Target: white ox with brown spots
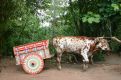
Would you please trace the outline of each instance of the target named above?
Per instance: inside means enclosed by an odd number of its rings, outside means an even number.
[[[88,66],[88,64],[87,64],[89,61],[89,57],[90,55],[92,61],[92,56],[93,52],[94,52],[101,49],[102,50],[110,50],[109,45],[106,39],[105,39],[98,37],[94,38],[96,37],[92,37],[78,36],[79,37],[72,36],[68,36],[64,37],[64,36],[62,37],[57,37],[53,38],[53,45],[55,48],[57,52],[57,60],[58,64],[56,65],[58,65],[58,69],[61,69],[61,57],[64,51],[65,52],[72,52],[77,53],[81,55],[82,55],[83,59],[83,64],[84,62],[83,67],[83,69],[86,70]]]

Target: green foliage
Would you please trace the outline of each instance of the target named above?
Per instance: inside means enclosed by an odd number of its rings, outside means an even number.
[[[93,61],[104,61],[104,54],[101,54],[105,52],[103,52],[99,51],[101,52],[99,52],[95,54],[93,59],[95,60]]]
[[[95,22],[95,23],[99,23],[100,21],[100,15],[98,14],[96,14],[92,12],[88,12],[88,13],[83,16],[85,17],[82,17],[82,21],[85,22],[87,22],[91,24]]]
[[[69,2],[65,0],[0,0],[1,5],[0,6],[0,55],[1,53],[4,55],[9,55],[13,54],[12,47],[18,45],[26,43],[31,42],[37,41],[45,39],[50,39],[50,40],[55,36],[65,35],[66,36],[79,35],[92,36],[90,37],[97,36],[103,36],[101,35],[110,36],[117,36],[120,40],[121,38],[121,7],[120,0],[77,0],[71,1],[73,0],[68,0]],[[48,27],[41,27],[44,25],[40,25],[40,22],[37,16],[36,12],[38,9],[43,10],[48,14],[45,18],[45,20],[50,22],[52,25]],[[118,51],[119,50],[121,45],[117,43],[113,42],[111,42],[111,46],[114,51]],[[101,54],[97,54],[95,58],[100,60],[104,58],[105,57]],[[54,51],[52,47],[50,51]],[[41,22],[43,21],[41,18]],[[68,5],[66,4],[69,3]]]
[[[112,8],[113,6],[114,11],[120,10],[119,9],[119,5],[117,4],[112,3],[111,6]]]
[[[121,19],[120,17],[117,22],[116,20],[116,22],[118,26],[115,31],[114,35],[121,40],[121,21],[120,23]],[[121,44],[114,41],[111,42],[112,51],[119,53],[121,50]]]
[[[1,33],[0,38],[0,54],[5,55],[5,56],[13,54],[12,52],[13,52],[12,50],[13,46],[14,46],[30,42],[36,41],[42,38],[40,38],[39,30],[40,32],[39,24],[39,20],[35,14],[31,13],[31,11],[29,7],[27,7],[26,2],[26,0],[6,0],[8,1],[3,1],[3,5],[1,5],[9,8],[5,10],[3,6],[2,9],[3,14],[7,14],[5,15],[3,15],[1,14],[4,19],[1,19],[0,27],[1,29],[0,28]],[[11,11],[12,13],[10,16],[9,12],[6,12],[10,9],[10,13]],[[12,7],[14,8],[11,9],[11,7]],[[11,4],[8,4],[9,3]],[[7,19],[6,17],[7,16]]]

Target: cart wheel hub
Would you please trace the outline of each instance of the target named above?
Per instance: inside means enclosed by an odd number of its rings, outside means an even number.
[[[34,67],[35,65],[35,63],[33,63],[30,65]]]

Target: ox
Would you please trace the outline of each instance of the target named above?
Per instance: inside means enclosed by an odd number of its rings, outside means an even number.
[[[64,51],[65,52],[73,52],[79,54],[83,57],[83,70],[86,70],[88,68],[88,64],[87,64],[89,61],[89,57],[91,57],[91,63],[92,61],[93,53],[98,50],[110,50],[109,45],[106,39],[105,39],[101,37],[89,37],[81,36],[75,37],[77,36],[73,37],[75,36],[65,36],[61,37],[57,37],[53,38],[53,46],[55,47],[57,54],[57,64],[59,71],[61,68],[61,57]]]

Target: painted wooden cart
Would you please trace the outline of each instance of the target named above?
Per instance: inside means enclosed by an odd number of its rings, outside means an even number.
[[[51,57],[48,46],[49,44],[49,40],[42,40],[44,41],[35,42],[22,45],[13,47],[14,54],[16,59],[16,65],[22,65],[23,68],[25,72],[29,73],[30,74],[35,74],[40,73],[43,69],[44,65],[44,61],[43,59],[51,58]]]

